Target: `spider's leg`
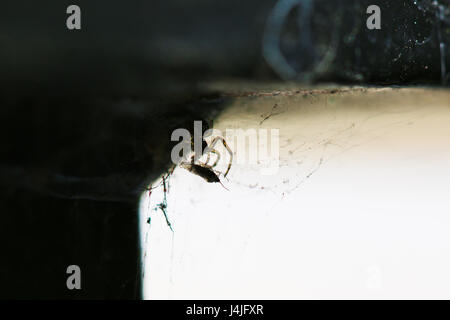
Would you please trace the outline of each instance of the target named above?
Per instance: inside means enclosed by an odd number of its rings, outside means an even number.
[[[205,163],[207,166],[210,160],[210,154],[213,153],[220,157],[219,153],[214,149],[214,145],[217,143],[218,139],[216,138],[214,138],[211,142],[211,144],[207,145],[203,152],[203,154],[205,154],[207,155],[207,159],[206,159]]]
[[[204,154],[208,155],[207,156],[207,158],[205,164],[207,165],[209,163],[210,159],[210,155],[212,148],[211,150],[209,146],[204,150]]]
[[[220,154],[217,150],[213,149],[210,149],[208,153],[207,161],[205,163],[207,166],[212,168],[216,166],[220,160]],[[210,165],[208,164],[210,159],[210,155],[211,153],[215,154],[217,158],[216,159],[212,165]]]
[[[194,153],[191,157],[191,162],[190,160],[191,164],[193,164],[195,163],[195,155]]]
[[[230,155],[230,159],[227,170],[224,175],[224,177],[226,177],[231,167],[233,159],[233,153],[231,149],[226,142],[225,139],[223,139],[222,143],[223,141],[223,143]]]
[[[207,155],[207,158],[205,162],[205,165],[209,165],[208,164],[210,160],[210,154],[212,153],[216,153],[218,156],[218,153],[214,152],[213,151],[213,150],[216,151],[213,149],[215,142],[216,139],[214,139],[211,144],[212,145],[206,145],[208,146],[204,149],[204,153],[202,153]]]
[[[219,140],[222,141],[223,144],[227,150],[230,156],[230,160],[226,171],[224,175],[225,178],[231,168],[233,157],[233,153],[231,149],[228,145],[223,137],[215,137],[211,143],[211,147],[208,148],[213,148],[213,147]]]

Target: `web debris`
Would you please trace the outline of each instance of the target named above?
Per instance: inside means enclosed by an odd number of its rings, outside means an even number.
[[[171,224],[167,214],[167,196],[169,184],[168,178],[170,177],[171,172],[167,173],[169,174],[163,176],[162,178],[162,182],[158,185],[155,187],[150,187],[149,190],[149,200],[151,195],[152,190],[161,186],[162,184],[163,188],[163,199],[160,203],[156,204],[156,207],[152,210],[156,211],[159,209],[161,210],[165,218],[166,222],[172,233],[174,232]],[[147,223],[151,223],[151,219],[149,216],[147,222]],[[149,201],[149,207],[150,205],[150,199]]]

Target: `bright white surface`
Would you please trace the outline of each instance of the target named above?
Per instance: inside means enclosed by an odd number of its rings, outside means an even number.
[[[427,101],[411,102],[406,108],[394,104],[377,108],[357,109],[347,108],[348,96],[334,98],[335,104],[312,114],[306,108],[290,108],[297,100],[286,102],[285,113],[264,123],[267,128],[280,127],[281,168],[275,176],[260,176],[257,166],[233,165],[228,181],[224,178],[223,183],[230,191],[225,190],[220,184],[210,184],[178,167],[171,177],[168,198],[168,214],[175,233],[170,231],[160,210],[152,210],[163,197],[162,188],[154,190],[149,201],[147,194],[143,196],[141,207],[144,244],[146,249],[144,285],[144,296],[149,299],[224,299],[395,298],[450,298],[450,108],[443,104],[426,105]],[[226,128],[232,126],[252,126],[259,121],[242,123],[232,117],[236,109],[224,115],[216,125]],[[374,93],[375,97],[364,97],[365,101],[392,100],[391,93]],[[147,213],[151,215],[151,225],[145,223]],[[245,105],[258,103],[244,100]],[[418,98],[407,94],[412,101]]]

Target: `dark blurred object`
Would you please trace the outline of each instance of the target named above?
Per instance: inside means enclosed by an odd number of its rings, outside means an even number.
[[[448,76],[447,68],[450,50],[447,44],[450,39],[450,1],[345,1],[333,2],[306,0],[279,0],[269,17],[264,40],[264,50],[265,56],[275,71],[283,78],[293,80],[323,81],[384,84],[389,83],[403,84],[412,83],[446,83]],[[369,30],[366,23],[370,15],[365,12],[370,5],[378,5],[381,13],[381,29]]]
[[[276,3],[281,8],[291,5],[292,9],[281,33],[282,52],[288,62],[299,73],[315,70],[313,80],[348,81],[367,83],[407,83],[421,81],[441,83],[441,65],[447,66],[449,61],[450,11],[449,0],[373,1],[282,0],[212,1],[198,0],[113,2],[80,0],[82,30],[70,30],[66,28],[66,9],[72,1],[9,1],[3,4],[0,13],[0,54],[0,87],[8,92],[17,91],[22,96],[26,93],[64,95],[67,91],[88,92],[97,95],[160,95],[189,90],[196,81],[226,77],[242,77],[254,79],[268,79],[276,77],[272,70],[273,65],[267,66],[263,56],[263,32],[270,32],[269,16],[276,17]],[[381,8],[381,30],[367,30],[367,6],[376,4]]]

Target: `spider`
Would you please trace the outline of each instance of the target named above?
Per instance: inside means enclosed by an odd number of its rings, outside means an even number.
[[[228,152],[230,156],[230,160],[226,171],[223,175],[226,177],[231,167],[233,158],[233,153],[231,149],[228,145],[223,137],[218,136],[213,139],[209,145],[207,143],[203,138],[202,143],[202,148],[203,152],[202,155],[206,155],[208,157],[204,163],[196,163],[196,159],[195,152],[191,157],[190,162],[181,162],[179,166],[202,178],[209,183],[218,182],[226,189],[221,182],[219,178],[220,172],[213,169],[218,163],[220,159],[220,153],[214,148],[217,142],[221,141],[224,146]],[[212,165],[209,164],[211,158],[211,154],[216,154],[216,159]]]
[[[179,166],[200,177],[210,183],[219,182],[227,191],[228,189],[221,183],[219,176],[221,173],[213,169],[220,160],[220,153],[214,148],[217,142],[220,140],[230,155],[230,160],[226,171],[223,176],[226,177],[231,167],[233,158],[233,153],[223,137],[217,135],[211,142],[209,146],[203,137],[202,140],[202,156],[206,154],[206,162],[202,163],[195,163],[196,161],[195,152],[191,157],[190,162],[181,162]],[[158,186],[152,187],[151,185],[148,189],[150,198],[152,190],[162,185],[163,186],[164,198],[162,202],[158,204],[154,210],[160,209],[163,213],[168,226],[173,233],[172,227],[167,215],[167,200],[166,196],[168,189],[167,181],[175,168],[174,166],[162,177],[162,181]],[[216,158],[213,164],[209,165],[211,154],[215,154]],[[191,138],[191,150],[195,150],[193,145],[194,143]],[[147,223],[151,222],[150,218],[148,218]]]

